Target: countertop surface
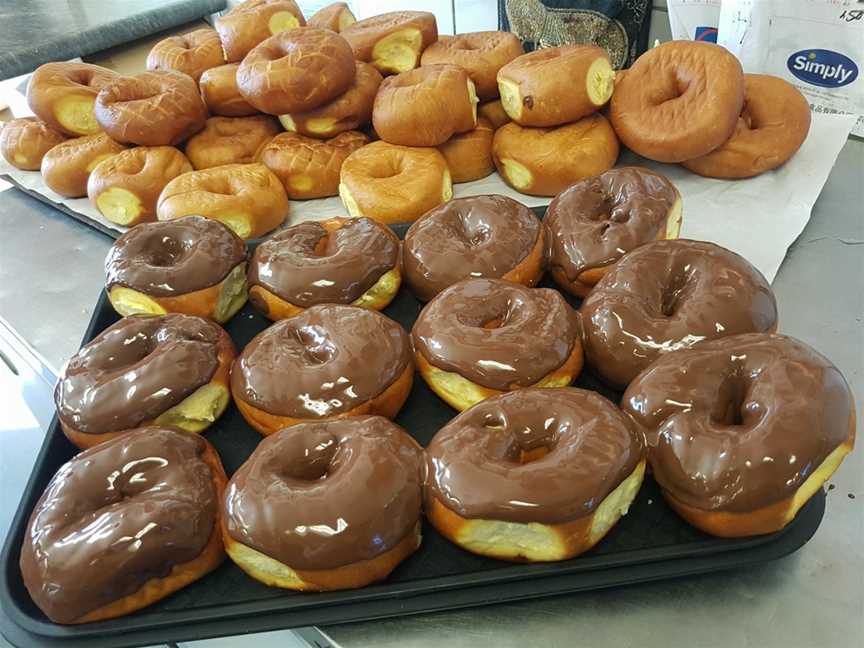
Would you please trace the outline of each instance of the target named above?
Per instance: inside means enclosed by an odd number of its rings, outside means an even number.
[[[219,11],[226,6],[224,0],[0,0],[0,80],[29,72],[42,63],[83,56],[143,37]]]
[[[864,454],[858,447],[831,480],[825,519],[812,541],[790,557],[754,569],[510,604],[321,629],[333,643],[350,648],[357,646],[495,646],[528,648],[534,646],[639,646],[645,648],[676,646],[731,647],[861,647],[864,630]],[[781,331],[806,341],[834,361],[848,378],[859,404],[864,402],[864,182],[864,142],[847,142],[816,205],[810,223],[792,247],[773,285],[780,305]],[[0,193],[0,315],[56,369],[78,348],[102,284],[102,262],[112,240],[14,189]],[[16,453],[13,462],[23,481],[33,460],[32,452],[3,440],[3,452]],[[217,645],[243,648],[259,645],[254,637],[235,637]]]

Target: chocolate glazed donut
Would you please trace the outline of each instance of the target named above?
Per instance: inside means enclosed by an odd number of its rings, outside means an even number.
[[[242,240],[226,226],[217,221],[198,216],[190,216],[173,221],[143,224],[128,231],[115,242],[106,259],[106,289],[113,308],[122,315],[175,312],[210,318],[218,322],[228,321],[243,305],[247,297],[245,275],[246,247]]]
[[[435,435],[427,449],[427,474],[424,492],[426,513],[433,525],[447,538],[474,553],[503,559],[541,561],[569,559],[596,544],[628,509],[642,482],[645,466],[641,441],[630,420],[611,403],[597,393],[574,388],[555,389],[525,389],[487,399],[454,418]]]
[[[556,196],[549,206],[544,221],[551,235],[550,271],[557,284],[574,295],[584,297],[614,263],[626,253],[651,240],[677,238],[681,226],[682,210],[680,194],[668,179],[647,169],[636,167],[620,167],[578,182]]]
[[[645,432],[653,473],[670,505],[690,523],[708,533],[728,537],[770,533],[781,530],[832,474],[855,444],[855,409],[851,390],[839,370],[805,343],[780,335],[744,334],[698,344],[692,348],[662,355],[633,381],[623,396],[622,406]]]
[[[505,196],[489,195],[457,199],[433,209],[412,224],[405,236],[404,245],[403,270],[413,293],[422,301],[428,301],[443,290],[461,280],[473,277],[499,278],[529,286],[535,285],[542,276],[545,263],[545,230],[536,216],[524,205]]]
[[[325,303],[349,304],[380,311],[388,305],[398,290],[401,280],[399,269],[400,245],[398,237],[387,227],[367,218],[352,219],[332,219],[322,222],[306,222],[284,229],[258,246],[253,256],[250,272],[251,299],[254,306],[271,319],[281,319],[298,314],[310,306]]]
[[[299,315],[276,323],[255,337],[239,356],[231,373],[231,389],[240,412],[251,426],[265,436],[296,423],[365,414],[378,414],[391,418],[396,415],[407,397],[413,381],[413,367],[408,336],[400,325],[375,311],[351,306],[327,304],[311,307]]]
[[[430,388],[455,409],[463,410],[488,397],[527,386],[558,387],[569,385],[582,368],[582,353],[577,316],[558,292],[551,289],[533,289],[501,280],[479,278],[462,281],[443,291],[425,306],[415,323],[412,336],[418,369]]]
[[[123,616],[167,596],[216,568],[225,558],[218,525],[220,499],[227,479],[215,450],[202,437],[174,429],[152,427],[135,430],[80,453],[59,469],[33,510],[21,552],[20,565],[23,581],[35,603],[54,623],[76,624]]]
[[[160,316],[131,316],[122,319],[104,331],[70,359],[55,388],[55,400],[62,429],[73,443],[82,448],[90,447],[132,428],[154,422],[160,425],[175,425],[196,433],[205,429],[224,411],[229,399],[227,387],[229,367],[235,355],[233,344],[227,334],[217,325],[202,318],[176,314]]]
[[[741,256],[711,243],[686,240],[650,242],[625,255],[597,284],[580,307],[586,362],[606,382],[622,389],[661,354],[688,347],[703,341],[747,332],[773,332],[777,326],[777,306],[773,292],[763,275]]]
[[[295,425],[265,439],[232,478],[225,495],[223,536],[229,556],[249,575],[269,585],[300,590],[328,590],[360,587],[386,577],[399,562],[416,550],[420,543],[422,448],[401,428],[382,417],[364,416]]]

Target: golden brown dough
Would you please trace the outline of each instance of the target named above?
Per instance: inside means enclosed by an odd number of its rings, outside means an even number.
[[[397,11],[378,15],[356,22],[344,29],[341,34],[349,43],[357,59],[372,64],[383,74],[396,74],[413,69],[419,65],[422,52],[438,38],[437,24],[434,14],[428,12],[408,11]]]
[[[207,69],[201,76],[199,83],[200,91],[209,112],[215,115],[234,117],[248,116],[258,114],[258,111],[245,100],[240,93],[236,83],[236,74],[239,64],[236,62]]]
[[[271,36],[306,24],[302,12],[293,0],[246,0],[216,19],[214,25],[220,37],[226,62],[239,62],[256,46]]]
[[[6,123],[0,132],[0,152],[9,163],[22,170],[39,170],[43,158],[49,150],[65,140],[65,136],[34,117],[27,117],[12,120]]]
[[[745,101],[735,132],[723,145],[704,156],[682,162],[683,166],[697,174],[709,177],[731,179],[752,177],[778,167],[790,159],[802,145],[809,131],[811,118],[810,109],[806,99],[793,85],[778,77],[766,75],[745,74]]]
[[[104,160],[95,166],[88,179],[87,196],[105,218],[120,225],[131,227],[139,223],[156,220],[157,201],[161,191],[169,182],[184,173],[192,171],[192,166],[184,154],[174,147],[137,147],[123,151]]]
[[[553,196],[580,179],[600,174],[612,167],[617,159],[619,146],[615,133],[605,118],[597,113],[576,122],[553,128],[529,128],[510,123],[497,130],[493,142],[493,159],[500,175],[511,186],[518,191],[532,195]]]
[[[174,71],[151,71],[128,77],[120,77],[105,86],[97,95],[94,112],[98,123],[111,138],[118,142],[148,146],[177,145],[202,128],[208,114],[194,79],[183,73]]]
[[[243,239],[256,238],[274,229],[283,223],[288,213],[288,200],[284,189],[278,178],[262,163],[225,165],[184,174],[166,185],[158,199],[157,210],[158,220],[171,220],[189,215],[200,215],[217,220],[229,227]]]
[[[220,40],[216,30],[205,28],[181,35],[172,36],[160,41],[152,48],[147,57],[146,66],[148,70],[175,70],[187,74],[197,81],[205,70],[219,66],[225,63]]]
[[[497,79],[503,107],[511,119],[524,126],[548,127],[568,123],[589,115],[603,106],[612,95],[615,74],[605,50],[592,44],[539,49],[523,55],[504,66],[498,72]]]
[[[358,129],[367,125],[372,117],[373,102],[383,79],[381,75],[372,65],[359,61],[355,61],[355,78],[348,90],[333,100],[307,112],[280,115],[280,121],[286,130],[296,132],[309,137],[328,138],[345,131]]]
[[[439,151],[433,148],[408,147],[393,145],[383,141],[377,141],[360,148],[348,157],[342,165],[339,193],[350,216],[355,217],[364,216],[387,224],[415,220],[430,209],[452,198],[452,183],[446,161]]]
[[[345,2],[335,2],[318,10],[308,21],[308,26],[331,30],[339,33],[356,21],[355,17],[348,6]]]
[[[454,134],[468,131],[476,127],[476,110],[477,100],[473,83],[464,69],[454,65],[429,65],[387,78],[382,83],[375,98],[372,117],[375,130],[380,138],[392,144],[408,146],[436,146],[445,142]]]
[[[63,62],[51,62],[41,66],[31,75],[27,89],[27,101],[33,113],[52,128],[70,136],[88,135],[98,133],[101,129],[94,116],[94,103],[98,92],[107,84],[120,76],[116,73],[100,66],[85,63]]]
[[[283,133],[270,140],[260,151],[258,160],[267,166],[281,181],[290,199],[309,199],[338,195],[341,166],[347,157],[369,141],[367,136],[357,131],[346,131],[329,140],[309,138],[295,133]]]
[[[339,35],[331,31],[307,27],[280,33],[269,38],[254,48],[243,60],[238,69],[236,79],[238,88],[243,98],[260,111],[275,115],[312,110],[334,99],[349,89],[355,77],[354,59],[348,43]]]
[[[523,54],[522,43],[516,35],[510,32],[492,31],[481,31],[449,36],[440,36],[437,41],[424,50],[421,60],[423,66],[442,63],[453,64],[461,67],[467,71],[475,86],[477,95],[480,100],[495,99],[499,94],[497,74],[502,67]]]
[[[437,147],[444,157],[450,170],[452,182],[457,183],[473,181],[490,175],[495,169],[492,157],[492,144],[495,131],[487,120],[481,117],[478,121],[477,127],[473,130],[453,136],[445,143]]]
[[[228,164],[247,164],[255,161],[257,152],[268,141],[280,132],[277,120],[269,115],[257,115],[248,117],[212,117],[207,120],[204,130],[190,138],[185,147],[186,154],[195,169],[201,169]]]
[[[91,172],[100,162],[127,149],[124,145],[115,142],[104,134],[85,136],[68,140],[55,146],[42,158],[41,173],[45,182],[52,190],[61,195],[73,198],[86,196],[88,179]]]

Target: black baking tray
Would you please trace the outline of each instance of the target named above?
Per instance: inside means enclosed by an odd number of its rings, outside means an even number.
[[[824,514],[825,494],[820,489],[785,529],[777,534],[738,539],[719,539],[704,534],[684,522],[664,503],[656,483],[648,477],[627,514],[593,550],[568,561],[545,564],[514,564],[476,556],[454,546],[424,522],[422,546],[382,583],[358,590],[322,593],[299,593],[263,586],[228,561],[209,575],[152,606],[131,615],[112,620],[76,626],[53,625],[32,602],[23,585],[17,562],[30,512],[52,476],[77,451],[64,436],[55,417],[49,429],[1,553],[0,599],[2,632],[15,646],[55,646],[120,647],[197,639],[310,625],[328,625],[603,588],[751,565],[775,559],[795,551],[813,536]],[[424,446],[455,413],[417,378],[410,396],[396,420]],[[204,434],[218,450],[229,476],[243,463],[261,439],[233,406]],[[247,304],[225,327],[239,350],[270,323]],[[384,312],[409,330],[422,305],[404,288]],[[83,342],[88,342],[118,318],[102,291]],[[575,385],[600,392],[616,402],[621,398],[583,370]],[[393,229],[402,237],[408,226],[396,225]],[[545,208],[534,209],[540,216]]]

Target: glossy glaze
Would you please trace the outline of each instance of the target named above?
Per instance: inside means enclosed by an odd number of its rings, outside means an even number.
[[[148,579],[167,576],[173,566],[197,558],[207,543],[213,530],[218,505],[211,467],[202,459],[206,446],[201,437],[169,428],[141,428],[84,451],[62,466],[48,485],[31,516],[20,559],[23,580],[36,604],[55,622],[68,623],[138,590]]]
[[[517,391],[487,399],[454,418],[436,434],[427,449],[426,498],[433,497],[464,518],[505,520],[513,522],[555,524],[569,522],[592,513],[607,495],[632,473],[642,456],[641,442],[631,423],[614,404],[594,392],[575,388],[545,389],[534,388]],[[523,462],[527,456],[543,455]]]
[[[525,387],[535,383],[564,364],[578,340],[578,325],[575,313],[556,290],[529,288],[502,280],[488,279],[469,279],[450,287],[428,303],[417,318],[412,333],[414,348],[434,366],[446,371],[458,373],[473,382],[494,389],[506,390],[516,386]]]
[[[500,278],[512,270],[530,254],[542,232],[542,226],[538,218],[524,205],[505,196],[489,195],[455,199],[429,211],[411,226],[405,236],[403,266],[407,283],[418,298],[426,302],[448,287],[461,280],[473,277]]]
[[[142,224],[129,230],[118,239],[111,248],[106,259],[106,285],[108,289],[115,285],[121,285],[154,296],[176,296],[212,286],[223,280],[231,270],[246,259],[246,247],[242,240],[228,228],[217,221],[199,216],[188,216],[177,220]]]
[[[418,522],[421,507],[422,449],[400,428],[384,418],[365,416],[296,425],[265,438],[229,482],[224,501],[225,522],[231,537],[295,569],[331,569],[359,561],[372,559],[391,549],[410,533]]]
[[[55,400],[60,418],[64,423],[81,432],[98,434],[128,429],[152,419],[177,404],[198,388],[210,381],[218,366],[219,327],[205,319],[177,314],[162,316],[132,316],[121,319],[86,345],[70,359],[55,389]]]
[[[586,270],[609,265],[640,245],[655,239],[665,229],[669,213],[679,196],[674,186],[663,176],[639,167],[620,167],[578,182],[556,196],[549,206],[545,220],[551,236],[550,266],[562,272],[571,281],[576,281],[579,275]]]
[[[653,474],[662,487],[683,503],[704,510],[752,511],[790,497],[835,448],[848,439],[854,406],[851,391],[839,370],[813,349],[791,337],[749,333],[700,344],[694,348],[666,354],[633,381],[625,393],[622,406],[645,432]]]
[[[310,308],[295,317],[275,323],[252,340],[238,357],[231,374],[232,392],[247,403],[271,414],[301,418],[322,418],[348,411],[378,395],[394,382],[411,362],[409,337],[400,325],[379,313],[356,307],[339,305],[318,305]]]
[[[255,251],[249,271],[249,285],[259,285],[294,305],[305,307],[323,303],[350,304],[366,292],[387,272],[399,265],[399,239],[388,227],[366,218],[350,219],[334,232],[330,233],[320,224],[315,222],[300,223],[279,232],[260,245]]]
[[[580,307],[586,359],[595,372],[612,385],[624,387],[662,353],[691,346],[699,342],[742,333],[772,331],[777,322],[777,309],[775,297],[768,283],[758,270],[742,257],[726,249],[710,243],[684,240],[649,242],[623,257],[598,283]]]

